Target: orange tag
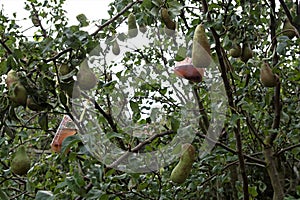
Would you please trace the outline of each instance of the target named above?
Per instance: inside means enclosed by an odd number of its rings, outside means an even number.
[[[73,135],[77,133],[77,129],[75,127],[74,129],[75,125],[73,122],[70,118],[69,116],[65,115],[59,126],[57,131],[51,143],[51,150],[55,152],[60,152],[61,150],[63,140],[67,137]]]

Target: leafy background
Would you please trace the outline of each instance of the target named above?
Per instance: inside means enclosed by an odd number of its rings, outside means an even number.
[[[12,68],[19,73],[21,82],[25,87],[29,95],[35,98],[46,110],[32,111],[26,108],[12,104],[5,84],[0,85],[1,92],[0,99],[1,158],[0,199],[236,199],[300,199],[299,172],[300,84],[299,36],[290,39],[282,34],[282,26],[285,18],[289,18],[299,32],[300,5],[298,1],[232,1],[222,1],[146,0],[142,1],[118,0],[111,3],[108,11],[110,19],[99,19],[94,32],[89,33],[83,29],[91,22],[83,14],[77,13],[78,24],[70,26],[62,8],[64,1],[51,0],[47,1],[29,0],[23,4],[30,20],[35,15],[38,19],[37,30],[33,37],[25,37],[16,19],[7,17],[5,10],[0,10],[0,71],[3,82],[8,71]],[[169,176],[176,162],[151,173],[127,173],[109,168],[93,157],[84,146],[79,136],[73,136],[65,139],[62,149],[72,148],[68,154],[50,152],[50,144],[63,115],[67,114],[71,115],[72,101],[66,93],[66,88],[72,84],[72,76],[78,72],[78,67],[87,54],[93,50],[101,41],[108,41],[116,35],[116,28],[127,23],[127,17],[131,12],[136,15],[138,25],[163,28],[160,13],[161,7],[167,7],[172,17],[177,23],[177,32],[191,39],[196,26],[203,22],[211,45],[213,59],[218,65],[227,93],[228,109],[222,134],[212,152],[203,158],[196,158],[190,176],[181,186],[171,182]],[[111,66],[107,66],[106,71],[100,76],[97,91],[99,105],[97,121],[110,132],[119,132],[110,139],[121,148],[133,147],[143,142],[126,136],[107,120],[111,118],[109,98],[115,88],[109,76]],[[164,68],[173,69],[176,62],[184,58],[176,56],[178,49],[164,48],[172,45],[172,38],[166,37],[162,45],[125,54],[122,62],[128,72],[136,66],[150,61]],[[149,144],[144,146],[145,151],[159,148],[169,142],[176,133],[180,117],[175,113],[161,123],[161,130],[170,133],[158,137]],[[31,168],[27,175],[19,176],[10,172],[10,163],[16,150],[21,144],[25,145],[31,160]],[[269,63],[272,69],[280,78],[280,84],[273,88],[264,88],[259,80],[260,68],[263,60]],[[234,42],[239,44],[248,43],[255,54],[247,63],[229,56],[228,52]],[[152,92],[160,92],[169,97],[163,85],[154,82],[146,87],[142,87],[134,94],[138,97],[148,98]],[[210,119],[210,99],[204,82],[195,86],[201,102]],[[137,123],[147,124],[147,120],[140,120],[142,103],[131,103]],[[193,145],[199,149],[204,139],[205,130],[199,126]],[[59,67],[63,64],[69,65],[70,73],[64,76],[59,75]],[[189,46],[183,48],[187,57],[191,55]]]

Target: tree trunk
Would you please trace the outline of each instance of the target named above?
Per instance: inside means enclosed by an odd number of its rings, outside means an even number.
[[[270,146],[269,148],[267,145],[264,150],[264,154],[266,163],[266,167],[269,175],[274,192],[273,193],[273,200],[283,200],[284,198],[284,193],[283,188],[281,184],[280,177],[279,173],[276,167],[276,161],[273,155],[274,155],[274,153]]]

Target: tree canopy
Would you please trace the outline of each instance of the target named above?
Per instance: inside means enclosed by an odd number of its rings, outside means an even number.
[[[0,199],[142,199],[261,199],[286,200],[300,198],[300,58],[300,1],[262,1],[203,0],[199,1],[171,0],[115,0],[109,6],[108,14],[111,18],[91,21],[82,12],[77,15],[78,24],[70,25],[63,6],[65,0],[28,0],[23,2],[34,34],[29,37],[21,25],[16,12],[9,18],[5,9],[0,10],[0,73],[2,80],[0,87],[0,158]],[[125,32],[116,31],[125,26],[129,29]],[[92,31],[85,29],[91,25],[95,25]]]

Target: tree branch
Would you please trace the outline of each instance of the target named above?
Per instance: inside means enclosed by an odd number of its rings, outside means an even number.
[[[118,13],[110,19],[101,25],[97,27],[99,28],[95,31],[95,32],[91,34],[91,36],[95,36],[104,28],[109,25],[123,14],[128,10],[134,5],[137,3],[141,3],[144,1],[142,0],[137,0],[135,1],[134,1],[129,4],[125,7]]]
[[[47,59],[43,59],[44,62],[47,63],[51,61],[53,61],[57,59],[63,55],[68,52],[70,52],[74,49],[70,48],[68,48],[60,52],[53,57],[46,60]]]
[[[135,152],[135,153],[139,151],[140,149],[146,145],[151,143],[151,142],[157,138],[174,133],[173,130],[169,130],[158,134],[156,134],[150,137],[144,141],[140,143],[129,151],[126,152],[115,161],[111,164],[106,167],[109,168],[113,168],[119,165],[122,161],[128,157],[131,152]]]
[[[278,156],[283,153],[287,151],[291,150],[295,148],[300,147],[300,143],[298,144],[296,144],[285,148],[277,152],[276,152],[274,156]]]
[[[195,133],[201,138],[209,140],[209,142],[214,143],[218,146],[219,146],[231,153],[236,155],[237,153],[238,152],[233,149],[232,149],[225,144],[221,142],[217,141],[214,140],[210,138],[205,135],[204,135],[199,132]],[[261,165],[266,165],[266,162],[260,159],[252,157],[252,156],[256,155],[255,154],[253,155],[243,155],[245,159],[250,161],[250,160],[257,163]]]
[[[9,54],[12,54],[13,53],[10,49],[5,43],[4,41],[0,40],[0,43]]]

